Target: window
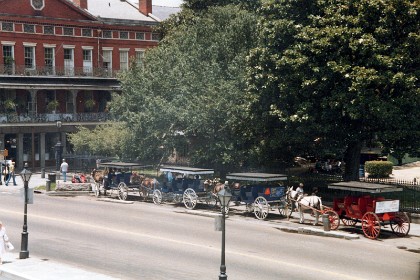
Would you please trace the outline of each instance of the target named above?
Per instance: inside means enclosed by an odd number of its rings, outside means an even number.
[[[24,55],[25,65],[25,69],[30,70],[34,70],[35,68],[35,47],[31,46],[25,46],[24,49]]]
[[[74,34],[74,29],[70,27],[64,27],[63,30],[64,35],[71,36],[75,35]]]
[[[92,30],[90,29],[82,29],[82,36],[85,37],[92,37]]]
[[[107,75],[111,75],[112,71],[112,50],[103,50],[103,67],[105,68],[104,70],[109,74]]]
[[[14,27],[13,23],[7,22],[2,22],[2,30],[5,31],[14,31]]]
[[[143,32],[136,32],[136,40],[145,40],[145,33]]]
[[[129,35],[129,33],[124,31],[120,31],[119,34],[120,39],[128,39]]]
[[[54,34],[54,26],[45,26],[43,27],[44,31],[44,34]]]
[[[157,33],[152,33],[152,40],[155,41],[159,41],[160,39],[160,35]]]
[[[90,49],[83,49],[83,73],[87,74],[91,74],[93,72],[92,65],[92,50]]]
[[[112,31],[106,30],[104,30],[102,34],[103,34],[103,38],[112,38]]]
[[[35,26],[31,24],[24,24],[24,32],[27,33],[35,33]]]
[[[64,48],[64,65],[65,75],[73,76],[74,74],[74,49],[72,48]]]
[[[14,62],[14,46],[12,45],[3,45],[2,50],[3,48],[3,61],[5,68],[5,72],[8,74],[13,74],[15,65]]]
[[[136,61],[138,65],[142,65],[143,63],[144,56],[145,52],[144,50],[136,50]]]
[[[120,50],[120,70],[128,70],[128,51],[126,50]]]
[[[55,74],[55,64],[54,59],[55,61],[54,52],[54,48],[50,47],[45,47],[44,50],[44,54],[45,68],[47,75]]]

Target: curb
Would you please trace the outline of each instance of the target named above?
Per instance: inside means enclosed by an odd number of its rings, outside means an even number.
[[[361,238],[357,235],[340,232],[334,231],[324,231],[319,229],[313,228],[299,227],[297,230],[298,233],[301,234],[316,235],[321,236],[338,238],[342,238],[348,240],[359,239]]]
[[[109,202],[111,203],[128,204],[134,204],[134,201],[126,201],[117,199],[107,198],[98,198],[97,201]]]
[[[48,191],[50,192],[45,192],[46,195],[51,196],[75,196],[86,195],[90,195],[91,191]]]

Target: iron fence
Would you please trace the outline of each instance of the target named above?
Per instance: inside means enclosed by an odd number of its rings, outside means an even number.
[[[57,113],[35,114],[23,114],[17,115],[16,113],[8,114],[0,114],[0,123],[44,123],[60,121],[65,122],[84,122],[88,121],[101,122],[111,120],[111,114],[104,112],[100,112],[96,113]]]

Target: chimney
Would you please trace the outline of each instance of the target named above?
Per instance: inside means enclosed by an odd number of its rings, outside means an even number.
[[[144,14],[147,15],[151,13],[152,13],[152,0],[139,0],[139,11]]]
[[[73,3],[83,9],[86,9],[87,11],[88,7],[88,0],[73,0]]]

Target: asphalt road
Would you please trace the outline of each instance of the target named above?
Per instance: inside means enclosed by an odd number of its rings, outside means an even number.
[[[149,203],[136,201],[132,204],[120,204],[98,201],[93,197],[50,197],[43,195],[35,195],[35,204],[28,206],[29,255],[60,262],[123,279],[217,279],[219,274],[221,247],[221,233],[214,230],[214,218],[184,214],[182,206],[167,205],[159,206]],[[363,238],[356,240],[348,240],[296,234],[280,231],[276,226],[276,222],[262,221],[240,215],[233,215],[227,220],[226,261],[228,279],[274,279],[419,279],[419,254],[397,248],[405,242],[420,242],[420,239],[402,239],[390,238],[374,241]],[[16,192],[0,192],[0,218],[7,227],[8,234],[18,250],[23,221],[23,203]]]

